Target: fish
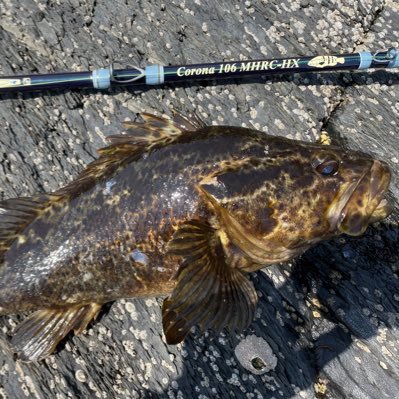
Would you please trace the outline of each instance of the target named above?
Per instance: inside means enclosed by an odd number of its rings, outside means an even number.
[[[388,164],[365,153],[346,150],[336,146],[292,140],[247,128],[231,126],[207,126],[196,118],[175,114],[173,118],[165,118],[143,113],[140,120],[123,122],[125,132],[107,137],[110,145],[98,150],[99,157],[91,163],[71,182],[53,192],[3,200],[0,204],[0,315],[31,312],[14,330],[10,345],[21,361],[30,362],[47,358],[69,332],[81,333],[98,314],[103,304],[122,298],[156,297],[165,296],[162,307],[162,325],[167,344],[177,344],[183,341],[193,326],[218,333],[223,330],[242,331],[252,322],[258,298],[249,274],[269,265],[291,260],[322,240],[343,234],[359,236],[369,225],[388,216],[392,208],[386,198],[391,176]]]
[[[338,64],[344,64],[345,62],[345,58],[343,57],[331,56],[317,56],[313,58],[308,62],[309,67],[310,66],[320,68],[335,66]]]

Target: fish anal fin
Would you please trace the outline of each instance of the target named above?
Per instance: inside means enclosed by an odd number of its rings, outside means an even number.
[[[81,307],[76,306],[62,309],[51,309],[39,310],[33,313],[16,328],[11,343],[14,351],[22,361],[28,362],[41,360],[47,357],[53,352],[57,345],[72,329],[76,335],[83,331],[91,320],[96,317],[102,305],[96,303],[92,303]]]
[[[96,319],[101,309],[102,305],[96,303],[92,303],[90,304],[85,306],[83,310],[81,312],[79,317],[76,321],[74,325],[73,330],[75,335],[78,335],[83,332],[91,321]]]
[[[164,333],[168,344],[176,344],[182,341],[192,326],[198,325],[202,331],[211,328],[218,332],[225,328],[242,330],[252,321],[257,301],[256,291],[248,278],[242,271],[227,264],[218,230],[213,229],[207,222],[192,220],[181,225],[175,233],[168,248],[170,254],[183,256],[184,261],[176,277],[177,282],[173,292],[164,302],[162,311]]]

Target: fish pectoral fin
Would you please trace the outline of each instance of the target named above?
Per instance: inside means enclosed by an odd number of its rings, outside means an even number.
[[[101,307],[97,302],[79,307],[75,306],[62,309],[50,309],[40,310],[33,313],[16,328],[14,335],[11,341],[11,345],[21,360],[27,362],[42,360],[53,352],[57,345],[72,329],[76,335],[83,331],[91,320],[96,317]]]
[[[230,329],[236,328],[241,330],[248,326],[253,318],[257,300],[257,295],[253,285],[244,273],[238,269],[230,267],[226,262],[225,256],[218,232],[205,222],[193,220],[182,225],[176,232],[169,245],[169,254],[182,256],[184,261],[177,274],[177,283],[173,292],[164,302],[162,311],[163,315],[163,327],[166,338],[167,344],[177,344],[183,340],[192,326],[198,325],[202,331],[211,328],[217,332],[226,327]]]

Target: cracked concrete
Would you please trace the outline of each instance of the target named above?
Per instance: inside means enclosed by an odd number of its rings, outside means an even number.
[[[255,321],[243,335],[194,335],[181,346],[168,347],[161,336],[160,310],[161,300],[123,300],[107,306],[100,319],[79,337],[69,337],[54,356],[38,364],[23,364],[14,360],[7,339],[20,317],[3,317],[0,323],[0,397],[11,398],[207,398],[372,398],[395,397],[399,381],[398,356],[398,211],[396,207],[396,213],[385,223],[369,229],[364,237],[336,239],[318,246],[291,265],[274,266],[252,276],[260,297]],[[373,152],[390,164],[396,177],[399,171],[398,106],[397,72],[373,72],[298,75],[249,80],[183,84],[141,91],[131,88],[102,93],[93,91],[6,95],[0,97],[0,199],[54,190],[71,180],[95,157],[97,148],[104,146],[104,136],[120,132],[120,121],[134,118],[141,111],[170,114],[171,109],[196,114],[208,123],[253,126],[268,133],[310,141],[317,139],[322,129],[326,129],[335,141],[347,147]],[[351,0],[314,1],[310,0],[213,2],[208,0],[170,1],[162,5],[148,1],[81,2],[73,0],[45,3],[32,0],[0,0],[0,73],[75,71],[108,65],[113,60],[127,64],[143,66],[150,63],[177,64],[212,61],[347,52],[399,46],[399,7],[395,1]],[[276,370],[262,375],[253,375],[241,366],[233,351],[243,338],[254,334],[268,342],[278,360]],[[391,189],[393,196],[399,198],[398,184],[396,179]]]

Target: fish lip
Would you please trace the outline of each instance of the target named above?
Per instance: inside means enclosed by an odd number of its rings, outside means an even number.
[[[387,217],[393,209],[385,197],[389,187],[391,177],[391,173],[387,164],[375,159],[369,169],[362,175],[360,179],[349,187],[344,193],[339,203],[342,206],[339,213],[335,213],[336,225],[339,231],[351,235],[359,235],[363,233],[369,224]],[[367,200],[365,208],[358,211],[363,210],[363,212],[358,212],[359,219],[359,223],[362,227],[359,229],[353,228],[353,230],[344,225],[345,221],[351,222],[347,220],[351,215],[347,212],[356,199],[357,190],[361,183],[367,184],[367,190],[368,196],[363,195],[363,200]]]
[[[373,223],[382,219],[386,217],[390,214],[391,214],[393,210],[393,206],[390,204],[386,198],[382,198],[382,199],[375,209],[373,213],[370,218],[370,223]]]
[[[338,202],[334,204],[334,206],[329,208],[329,220],[331,225],[339,228],[342,222],[346,215],[344,210],[352,197],[355,191],[369,171],[364,172],[362,176],[351,184],[349,186],[344,192]]]

